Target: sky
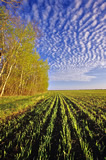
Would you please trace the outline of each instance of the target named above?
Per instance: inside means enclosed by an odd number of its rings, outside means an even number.
[[[40,30],[42,31],[42,37],[40,38],[36,47],[38,52],[43,60],[47,59],[50,67],[49,74],[49,90],[54,90],[87,89],[106,89],[106,29],[106,4],[105,0],[23,0],[23,6],[18,7],[17,12],[21,18],[26,20],[27,22],[34,21],[38,22]]]

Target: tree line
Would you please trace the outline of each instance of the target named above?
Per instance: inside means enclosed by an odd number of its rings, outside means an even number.
[[[38,39],[40,34],[39,35],[40,32],[36,23],[27,23],[27,24],[19,18],[11,16],[6,10],[5,7],[0,7],[0,95],[31,95],[36,93],[37,92],[43,92],[47,90],[48,86],[48,70],[49,68],[47,60],[45,61],[42,60],[37,52],[35,47],[36,39]]]

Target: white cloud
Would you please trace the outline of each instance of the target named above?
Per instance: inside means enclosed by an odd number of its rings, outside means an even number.
[[[54,14],[53,15],[50,19],[49,22],[50,20],[50,30],[53,30],[55,27],[56,22],[58,19],[58,11],[57,13],[54,9]]]
[[[35,4],[33,4],[32,9],[33,15],[34,13],[34,18],[35,20],[39,20],[39,13],[38,6]]]
[[[95,0],[95,4],[94,2],[93,8],[97,8],[98,6],[102,1],[103,0],[97,0],[96,2]]]
[[[91,48],[91,41],[89,41],[87,45],[89,51]]]
[[[85,8],[89,8],[91,5],[93,1],[92,0],[88,0],[87,5],[86,3]]]
[[[106,15],[104,15],[101,19],[100,21],[105,23],[106,17]]]
[[[81,16],[83,12],[83,11],[82,7],[77,13],[77,15]]]
[[[95,20],[92,24],[93,28],[96,24],[97,26],[97,20]]]
[[[31,22],[31,17],[28,13],[26,16],[25,14],[25,18],[29,24],[30,20]]]
[[[85,34],[85,41],[89,40],[88,39],[89,34],[88,30]]]
[[[87,20],[89,17],[90,19],[91,14],[89,11],[88,13],[86,13],[80,21],[80,25],[82,25],[86,19]]]
[[[80,6],[82,2],[82,0],[75,0],[76,5],[75,3],[75,9],[78,9]]]
[[[53,81],[90,81],[95,78],[97,77],[93,76],[88,76],[87,73],[91,70],[87,70],[83,68],[84,69],[75,68],[71,68],[71,66],[69,70],[67,70],[61,71],[61,70],[54,73],[52,73],[50,80]]]
[[[102,11],[106,9],[106,2],[105,2],[100,6],[102,7],[100,7]]]
[[[48,18],[51,10],[51,7],[50,6],[46,6],[48,7],[44,10],[46,11],[43,11],[43,16],[42,14],[43,18],[43,22],[44,21],[46,20],[46,22]]]
[[[71,80],[80,81],[89,81],[97,77],[88,75],[86,74],[92,69],[99,66],[105,67],[104,62],[104,56],[106,53],[104,52],[105,46],[105,41],[104,37],[105,31],[104,23],[105,19],[105,15],[101,16],[101,10],[104,10],[104,5],[100,5],[99,9],[97,3],[96,4],[92,10],[88,9],[92,6],[94,0],[89,0],[82,9],[82,5],[81,5],[83,1],[79,0],[76,0],[75,3],[73,1],[73,6],[75,6],[75,8],[69,5],[65,13],[64,10],[60,4],[61,1],[54,1],[56,2],[53,6],[51,1],[49,6],[47,2],[46,1],[46,6],[44,10],[42,12],[42,17],[40,17],[38,6],[35,3],[32,8],[34,15],[38,19],[40,19],[42,23],[41,28],[44,34],[42,38],[41,39],[39,46],[41,53],[48,57],[48,61],[50,66],[50,71],[54,71],[50,78],[52,80],[56,80],[73,81]],[[48,28],[45,27],[48,26]]]

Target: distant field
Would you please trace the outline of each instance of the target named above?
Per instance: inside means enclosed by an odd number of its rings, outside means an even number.
[[[63,160],[102,160],[106,159],[106,153],[105,155],[106,145],[106,90],[78,90],[73,91],[48,91],[47,93],[34,96],[7,97],[0,98],[0,124],[1,122],[0,131],[0,158],[3,160]]]

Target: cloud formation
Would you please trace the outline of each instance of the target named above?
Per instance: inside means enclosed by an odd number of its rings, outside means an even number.
[[[89,1],[83,0],[46,0],[48,1],[42,0],[37,1],[32,1],[30,15],[27,16],[29,22],[32,16],[38,22],[43,34],[43,36],[39,41],[37,48],[37,50],[40,54],[42,58],[46,59],[47,57],[50,67],[50,73],[49,71],[50,80],[57,81],[61,80],[66,81],[89,81],[92,79],[96,78],[96,76],[88,75],[87,74],[91,70],[97,67],[106,68],[106,39],[105,40],[106,30],[105,24],[106,18],[105,14],[106,2],[103,0],[87,0]],[[25,1],[25,5],[28,4],[28,1]]]

